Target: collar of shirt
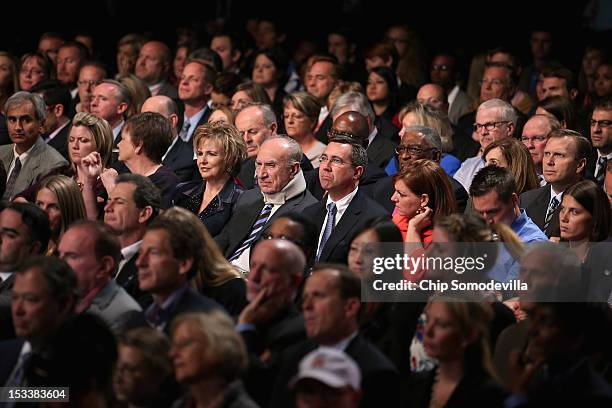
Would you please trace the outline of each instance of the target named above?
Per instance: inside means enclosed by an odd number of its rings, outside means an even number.
[[[163,84],[163,81],[161,81],[157,83],[148,87],[150,91],[152,96],[156,96],[158,93]]]
[[[173,140],[171,144],[165,153],[162,157],[162,164],[166,158],[166,157],[171,150],[177,142],[179,138],[178,135],[176,135]]]
[[[598,165],[600,157],[605,157],[608,161],[611,160],[612,160],[612,153],[610,153],[607,155],[603,156],[600,152],[601,151],[597,150],[597,159],[595,167],[594,177],[597,177],[599,172],[599,165]]]
[[[150,322],[152,319],[152,314],[157,306],[160,308],[161,322],[163,322],[157,327],[163,328],[167,322],[167,315],[170,310],[175,303],[180,299],[188,288],[187,283],[178,289],[169,296],[163,304],[157,305],[154,301],[148,308],[145,314],[146,319]]]
[[[352,333],[352,334],[336,343],[327,347],[330,347],[341,351],[345,351],[348,346],[353,339],[358,335],[358,331],[356,331]]]
[[[187,133],[188,134],[188,138],[191,138],[191,136],[194,132],[198,123],[204,114],[207,108],[208,108],[208,104],[204,108],[199,111],[189,118],[185,115],[184,116],[184,121],[187,121],[191,124]]]
[[[75,100],[78,94],[78,87],[77,87],[75,88],[70,91],[71,97],[71,99]]]
[[[458,85],[455,85],[453,89],[448,93],[447,102],[448,100],[449,107],[453,103],[460,89]]]
[[[46,139],[47,143],[50,141],[60,133],[64,128],[70,124],[70,123],[69,119],[63,126],[61,126],[50,134],[49,135]]]
[[[22,167],[24,165],[27,159],[29,154],[36,144],[35,143],[32,147],[23,153],[22,154],[18,154],[16,150],[16,146],[15,144],[13,149],[14,157],[13,162],[11,166],[11,171],[14,166],[15,158],[17,158],[18,157],[21,162]]]
[[[121,249],[121,253],[125,261],[129,261],[134,255],[138,253],[139,250],[142,243],[142,239],[126,247]]]
[[[556,192],[552,186],[551,185],[550,192],[549,205],[553,198],[555,198],[556,197],[561,203],[562,196],[564,191]]]
[[[375,126],[373,130],[369,135],[368,138],[368,145],[369,147],[372,143],[378,132],[377,128]]]
[[[117,125],[117,126],[112,129],[113,135],[113,141],[115,141],[119,134],[120,134],[125,123],[123,120]]]
[[[328,116],[329,112],[327,106],[322,106],[324,107],[321,107],[318,119],[318,126],[320,126],[326,118]]]
[[[10,278],[12,276],[13,272],[0,272],[0,282],[3,282]]]
[[[336,206],[336,214],[334,226],[336,226],[358,191],[358,186],[353,191],[345,196],[339,200],[335,202],[328,196],[326,204],[326,209],[330,203],[334,202]],[[324,220],[324,225],[326,225],[326,220]]]

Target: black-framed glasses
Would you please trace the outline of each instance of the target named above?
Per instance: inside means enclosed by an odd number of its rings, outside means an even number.
[[[328,139],[332,139],[331,138],[340,136],[341,137],[348,137],[352,139],[356,139],[356,138],[352,133],[344,131],[337,130],[332,128],[327,131],[327,133]]]
[[[436,150],[435,148],[431,147],[425,148],[415,145],[399,145],[395,148],[395,152],[399,155],[406,153],[414,156],[418,156],[422,155],[427,151]]]
[[[488,131],[491,131],[495,129],[504,124],[511,123],[508,121],[498,121],[496,122],[489,122],[482,124],[474,123],[473,126],[474,131],[477,132],[481,131],[483,128]]]
[[[593,120],[593,118],[590,122],[590,126],[592,127],[596,127],[598,126],[601,128],[607,128],[611,126],[612,124],[612,120]]]

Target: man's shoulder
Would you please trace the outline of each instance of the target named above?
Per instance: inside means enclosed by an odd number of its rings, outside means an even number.
[[[520,197],[521,201],[526,200],[530,201],[537,197],[541,196],[547,193],[550,193],[550,187],[549,185],[545,185],[545,186],[530,190],[523,192]]]
[[[521,215],[522,221],[517,228],[513,230],[517,233],[517,234],[525,243],[541,241],[548,241],[548,237],[544,233],[538,226],[527,214],[525,210],[521,210]]]

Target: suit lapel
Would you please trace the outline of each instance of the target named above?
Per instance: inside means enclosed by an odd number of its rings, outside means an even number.
[[[334,228],[321,253],[321,259],[326,259],[329,255],[354,227],[358,221],[359,217],[363,210],[363,200],[359,191],[358,191],[346,210],[338,223]]]

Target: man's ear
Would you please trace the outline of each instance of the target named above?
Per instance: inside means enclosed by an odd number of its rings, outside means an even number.
[[[206,84],[204,87],[204,94],[210,96],[213,90],[213,85],[211,84]]]
[[[571,89],[569,93],[570,97],[571,100],[575,100],[575,98],[576,98],[578,94],[578,90],[574,88],[575,89]]]
[[[290,167],[290,171],[292,178],[299,172],[300,168],[300,163],[298,162],[294,162],[296,163],[292,163]]]
[[[276,133],[278,129],[278,124],[275,122],[273,122],[269,127],[270,130],[272,135],[276,135]]]
[[[146,207],[140,210],[138,220],[140,224],[145,224],[151,217],[153,213],[153,208],[150,206],[146,206]]]
[[[192,258],[188,258],[183,260],[179,260],[179,274],[182,275],[187,275],[187,274],[191,269],[193,265],[194,261],[194,259]]]
[[[53,112],[54,116],[60,118],[58,117],[64,116],[65,112],[64,106],[61,104],[56,104],[53,109]]]
[[[519,198],[518,194],[514,193],[512,193],[511,199],[514,207],[520,206],[519,205]]]
[[[577,174],[584,172],[585,168],[586,168],[587,162],[586,158],[583,158],[579,160],[576,171]]]
[[[355,297],[351,297],[346,300],[345,307],[345,313],[346,317],[351,318],[357,316],[361,307],[361,302],[359,298]]]
[[[176,129],[178,125],[178,121],[179,121],[178,115],[173,113],[173,114],[170,115],[170,118],[169,118],[172,124],[173,129]]]
[[[359,180],[363,174],[365,170],[363,166],[356,166],[353,178],[357,180]]]
[[[125,113],[128,109],[128,104],[124,102],[121,102],[117,107],[117,113],[121,115],[122,116],[124,116]]]
[[[110,256],[106,256],[102,257],[101,262],[101,268],[100,268],[104,275],[112,276],[113,272],[118,265],[115,264],[115,260]]]
[[[232,52],[232,60],[234,63],[238,62],[238,61],[242,55],[242,53],[240,50],[234,49]]]
[[[507,124],[508,128],[508,134],[511,138],[512,137],[516,128],[515,124],[512,122],[510,122]]]

